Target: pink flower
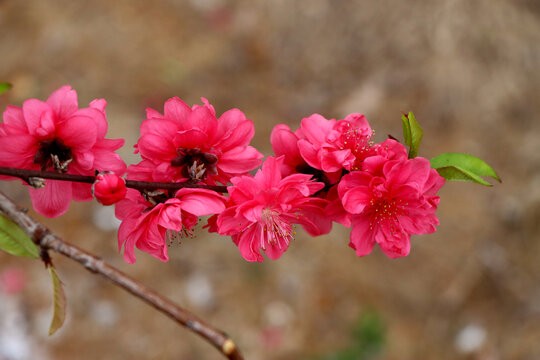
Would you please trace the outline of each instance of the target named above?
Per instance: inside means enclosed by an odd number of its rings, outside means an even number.
[[[246,261],[262,262],[264,259],[260,252],[262,249],[271,260],[277,260],[287,249],[295,234],[292,224],[301,224],[307,232],[314,236],[329,232],[331,227],[331,221],[326,218],[323,209],[326,203],[324,199],[308,197],[323,188],[324,184],[310,180],[311,176],[303,174],[295,174],[283,178],[280,172],[283,162],[283,157],[277,158],[269,157],[255,176],[246,176],[236,177],[232,179],[233,186],[228,187],[229,199],[227,208],[217,218],[216,224],[210,223],[211,227],[217,225],[218,232],[223,235],[230,235]]]
[[[124,249],[124,260],[129,263],[134,263],[136,259],[134,251],[135,247],[144,252],[148,253],[162,261],[168,261],[166,238],[175,238],[184,234],[189,234],[198,221],[198,216],[220,213],[225,207],[225,198],[213,191],[202,189],[183,188],[176,192],[175,197],[170,198],[163,192],[158,191],[148,195],[146,200],[138,191],[128,188],[126,198],[117,203],[115,209],[115,216],[122,221],[118,233],[119,250]]]
[[[144,161],[128,169],[129,179],[134,178],[168,182],[170,181],[179,182],[187,181],[196,182],[203,181],[208,184],[228,183],[231,177],[244,174],[260,165],[262,156],[256,149],[248,145],[254,134],[253,123],[238,109],[229,110],[217,118],[213,107],[203,98],[204,105],[195,105],[191,108],[184,102],[177,97],[169,99],[164,105],[164,116],[152,109],[147,109],[147,119],[141,124],[141,137],[136,146]]]
[[[103,205],[111,205],[125,198],[127,192],[126,183],[124,179],[113,173],[108,172],[104,172],[97,175],[94,183],[92,187],[92,192],[97,201]]]
[[[368,171],[375,175],[382,175],[383,166],[390,160],[401,160],[403,161],[408,159],[408,155],[406,147],[398,141],[391,139],[387,139],[386,141],[373,145],[370,156],[365,158],[362,164],[361,170]]]
[[[12,167],[74,174],[93,175],[96,170],[109,170],[120,175],[124,173],[126,168],[125,163],[114,151],[123,145],[124,139],[113,140],[105,138],[107,127],[105,110],[106,102],[102,99],[92,101],[89,108],[78,109],[77,93],[68,86],[64,86],[54,92],[46,102],[35,99],[26,100],[22,107],[8,106],[3,115],[3,123],[0,123],[0,166]],[[31,199],[36,211],[45,216],[56,217],[66,212],[72,199],[78,201],[87,201],[92,199],[91,184],[74,183],[52,180],[47,180],[44,188],[37,189],[29,188]]]
[[[288,126],[281,124],[275,127],[271,136],[271,140],[274,151],[277,156],[285,156],[282,172],[286,175],[296,172],[311,174],[318,180],[330,185],[337,183],[342,175],[343,170],[351,171],[360,169],[365,158],[374,155],[375,151],[371,142],[372,131],[365,117],[360,114],[350,114],[343,120],[328,120],[318,114],[314,114],[302,120],[300,128],[293,133]]]
[[[343,120],[328,120],[318,114],[314,114],[307,118],[304,118],[301,123],[301,128],[305,138],[298,141],[298,146],[301,154],[304,159],[310,166],[328,173],[339,172],[343,169],[351,171],[360,169],[363,160],[372,154],[372,145],[370,141],[372,135],[372,131],[365,117],[360,114],[350,114]]]
[[[352,228],[349,246],[356,250],[357,256],[365,256],[371,252],[377,242],[384,253],[391,259],[408,255],[410,250],[410,235],[433,233],[439,222],[435,214],[439,201],[439,197],[435,195],[444,183],[444,178],[438,175],[437,171],[431,168],[428,159],[418,157],[413,159],[388,160],[380,168],[380,174],[374,174],[368,171],[355,171],[343,177],[338,187],[338,191],[345,210],[351,214]]]
[[[404,145],[392,139],[388,139],[381,143],[374,144],[370,150],[371,156],[364,158],[361,164],[361,171],[369,172],[373,176],[383,176],[383,167],[389,160],[398,160],[405,161],[408,159],[407,150]],[[351,227],[351,214],[343,206],[341,198],[338,195],[338,184],[335,184],[328,192],[325,197],[329,202],[325,210],[326,214],[333,220],[347,227]]]

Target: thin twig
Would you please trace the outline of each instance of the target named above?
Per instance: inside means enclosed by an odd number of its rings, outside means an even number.
[[[149,304],[183,326],[207,340],[229,359],[234,360],[242,360],[243,358],[232,339],[223,332],[213,327],[193,314],[177,305],[172,301],[140,283],[121,271],[110,265],[100,258],[67,242],[50,232],[50,230],[27,215],[22,209],[0,191],[0,210],[23,229],[33,240],[41,248],[52,250],[81,264],[88,270],[101,275],[108,280]]]
[[[35,170],[4,167],[0,167],[0,175],[5,175],[19,178],[28,183],[30,178],[37,178],[86,183],[91,184],[95,183],[95,176],[79,175],[46,171]],[[217,192],[226,193],[228,188],[225,186],[200,184],[195,184],[187,182],[179,183],[151,182],[142,181],[126,180],[126,186],[140,191],[143,190],[158,190],[158,189],[175,191],[184,188],[198,188],[212,190]]]

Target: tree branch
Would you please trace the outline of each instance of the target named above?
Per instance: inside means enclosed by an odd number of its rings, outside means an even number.
[[[28,214],[0,191],[0,210],[23,229],[37,245],[44,249],[52,250],[79,263],[91,272],[99,274],[108,280],[149,304],[186,328],[204,338],[220,351],[223,355],[232,360],[244,360],[232,339],[223,332],[213,327],[188,311],[177,305],[172,301],[140,283],[121,271],[110,265],[103,260],[67,242],[50,232],[50,230],[27,215]]]
[[[0,175],[5,175],[19,178],[28,183],[30,182],[29,178],[37,178],[86,183],[91,184],[95,183],[95,176],[78,175],[54,172],[24,169],[4,167],[0,167]],[[226,193],[228,188],[225,186],[200,184],[195,184],[187,182],[179,183],[151,182],[142,181],[126,180],[126,187],[135,189],[140,191],[145,190],[156,190],[160,189],[167,190],[176,191],[182,188],[198,188],[212,190],[217,192]]]

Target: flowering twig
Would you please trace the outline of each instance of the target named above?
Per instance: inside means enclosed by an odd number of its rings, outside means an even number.
[[[0,191],[0,211],[12,220],[24,230],[41,249],[52,250],[79,263],[91,272],[100,274],[108,280],[146,302],[178,323],[207,340],[229,359],[234,360],[242,360],[243,358],[232,339],[222,332],[216,329],[193,314],[177,305],[172,301],[140,283],[101,259],[67,242],[50,232],[50,230],[27,215],[23,210]],[[21,176],[14,174],[17,172],[4,173],[4,168],[0,168],[2,174],[19,177],[24,176],[34,176],[32,171],[28,170]],[[94,177],[78,177],[82,179]]]
[[[93,184],[95,181],[95,176],[77,175],[55,172],[33,170],[5,167],[0,167],[0,175],[4,175],[16,177],[21,179],[28,183],[32,182],[31,178],[49,179],[56,180],[76,182]],[[187,182],[179,183],[151,182],[142,181],[126,180],[126,187],[135,189],[140,191],[145,190],[157,190],[159,189],[175,191],[184,188],[198,188],[212,190],[217,192],[226,193],[228,188],[225,186],[200,184],[195,184]]]

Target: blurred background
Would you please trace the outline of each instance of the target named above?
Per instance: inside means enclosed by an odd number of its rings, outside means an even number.
[[[302,118],[317,112],[328,118],[341,118],[352,112],[363,112],[377,132],[376,141],[383,141],[389,133],[401,139],[400,111],[414,111],[426,134],[419,154],[429,158],[444,152],[466,152],[483,158],[497,170],[504,182],[491,188],[467,183],[450,183],[442,189],[438,214],[441,224],[435,234],[413,237],[411,256],[397,260],[387,259],[378,249],[365,258],[357,258],[348,245],[349,230],[336,224],[331,234],[313,239],[300,231],[294,244],[281,259],[260,264],[245,263],[230,238],[211,235],[199,228],[194,239],[185,239],[169,249],[171,260],[166,264],[138,251],[135,265],[127,265],[117,251],[116,223],[112,209],[93,203],[72,203],[69,213],[58,219],[46,219],[29,211],[61,237],[96,254],[229,333],[250,360],[284,359],[317,360],[389,359],[540,359],[540,109],[540,2],[532,0],[350,1],[308,0],[73,1],[0,0],[0,81],[11,81],[13,89],[0,97],[2,111],[8,103],[19,106],[28,98],[46,99],[54,89],[69,83],[77,90],[81,108],[97,97],[108,100],[109,137],[127,139],[120,153],[129,164],[140,160],[133,152],[146,106],[162,111],[164,100],[177,95],[191,105],[206,96],[220,114],[237,106],[255,123],[256,134],[252,144],[266,155],[271,155],[270,131],[278,122],[296,128]],[[67,324],[54,336],[47,336],[52,310],[50,278],[40,262],[0,254],[0,359],[221,359],[213,347],[136,299],[67,259],[52,254],[68,296]],[[27,191],[19,182],[3,183],[0,189],[21,204],[31,208]]]

